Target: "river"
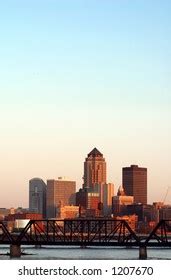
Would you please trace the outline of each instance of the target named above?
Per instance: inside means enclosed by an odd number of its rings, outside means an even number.
[[[22,252],[24,252],[20,259],[27,260],[35,260],[33,259],[40,260],[63,260],[72,259],[81,260],[88,259],[109,260],[107,259],[114,260],[120,260],[125,259],[130,260],[139,258],[139,252],[138,248],[125,248],[93,247],[86,248],[74,247],[45,246],[40,248],[36,248],[33,246],[22,246]],[[147,248],[148,259],[164,260],[167,259],[171,260],[171,248]],[[9,253],[9,246],[0,245],[0,260],[7,260],[11,258],[6,254]]]

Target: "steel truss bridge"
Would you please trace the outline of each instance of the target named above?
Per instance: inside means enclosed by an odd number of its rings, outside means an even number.
[[[89,246],[114,246],[112,247],[124,246],[133,247],[131,246],[140,247],[171,247],[171,220],[161,220],[149,235],[143,236],[134,232],[126,221],[122,220],[106,219],[67,219],[63,220],[30,220],[23,230],[17,233],[15,232],[10,233],[7,228],[5,222],[0,222],[0,244],[18,245],[41,245],[82,246],[82,247]]]

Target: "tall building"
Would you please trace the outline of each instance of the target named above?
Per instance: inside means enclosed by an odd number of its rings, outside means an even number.
[[[46,199],[47,207],[47,218],[56,218],[58,215],[59,208],[62,207],[69,205],[75,205],[75,198],[76,186],[76,182],[67,180],[65,178],[59,177],[58,180],[47,180],[47,201]]]
[[[99,193],[100,197],[100,202],[102,203],[103,207],[103,214],[106,216],[111,214],[112,212],[112,198],[114,195],[114,184],[110,183],[106,183],[104,184],[95,184],[94,188],[95,192]]]
[[[96,148],[94,148],[87,156],[84,163],[84,175],[83,177],[84,181],[83,185],[83,189],[81,190],[77,193],[77,202],[78,206],[79,204],[83,207],[88,209],[88,205],[90,206],[91,204],[91,209],[96,208],[99,203],[100,203],[102,209],[101,213],[106,216],[111,214],[112,210],[112,198],[114,194],[114,186],[111,182],[107,184],[106,163],[105,158],[104,158],[102,153]],[[89,204],[88,201],[92,201]]]
[[[132,165],[129,167],[124,167],[122,170],[122,184],[124,187],[126,195],[135,197],[134,198],[134,203],[138,203],[147,204],[147,168],[138,167],[138,165]]]
[[[42,179],[38,178],[34,178],[29,181],[29,211],[33,213],[42,214],[44,218],[46,215],[46,187],[47,187],[45,183]]]
[[[101,184],[106,183],[106,163],[102,153],[100,152],[95,148],[88,154],[88,155],[84,163],[84,178],[83,176],[84,181],[83,188],[87,188],[92,187],[96,184]]]

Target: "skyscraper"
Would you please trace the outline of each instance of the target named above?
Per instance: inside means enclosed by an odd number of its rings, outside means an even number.
[[[97,184],[101,184],[106,183],[106,163],[102,153],[100,152],[95,148],[88,154],[88,155],[84,163],[84,178],[83,176],[84,181],[83,188],[86,188],[95,186]]]
[[[132,165],[129,167],[124,167],[122,170],[122,184],[125,190],[126,195],[135,197],[134,198],[134,203],[138,203],[147,204],[147,168],[138,167],[138,165]]]
[[[103,214],[108,216],[111,212],[112,204],[112,197],[114,194],[114,185],[111,183],[106,183],[107,179],[106,170],[106,163],[105,158],[104,158],[102,153],[96,148],[94,148],[88,155],[84,163],[84,175],[83,177],[84,181],[83,186],[83,190],[80,190],[77,194],[77,204],[79,205],[80,204],[83,208],[88,207],[86,203],[86,201],[91,200],[94,203],[91,203],[91,207],[95,207],[95,205],[97,209],[97,202],[102,204],[101,205],[102,209],[103,207]],[[87,200],[86,199],[87,196]]]
[[[59,177],[58,180],[47,180],[47,218],[53,218],[57,217],[59,208],[68,205],[75,205],[75,198],[76,186],[76,182],[67,180],[65,178]]]
[[[46,187],[47,187],[45,183],[42,179],[38,178],[34,178],[29,181],[29,211],[33,213],[38,213],[43,215],[44,218],[46,214]]]

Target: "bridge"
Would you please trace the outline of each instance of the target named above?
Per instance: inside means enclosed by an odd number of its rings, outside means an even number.
[[[139,247],[139,257],[142,259],[147,258],[147,247],[167,247],[171,248],[171,220],[161,220],[148,236],[141,236],[134,232],[126,221],[122,220],[106,219],[67,219],[63,220],[30,220],[26,226],[19,232],[14,232],[10,233],[7,228],[5,222],[0,222],[0,244],[10,244],[10,253],[11,257],[17,257],[21,255],[21,245],[34,245],[38,246],[45,245],[78,246],[84,247],[89,246],[109,246],[118,247],[122,246],[129,247]]]

